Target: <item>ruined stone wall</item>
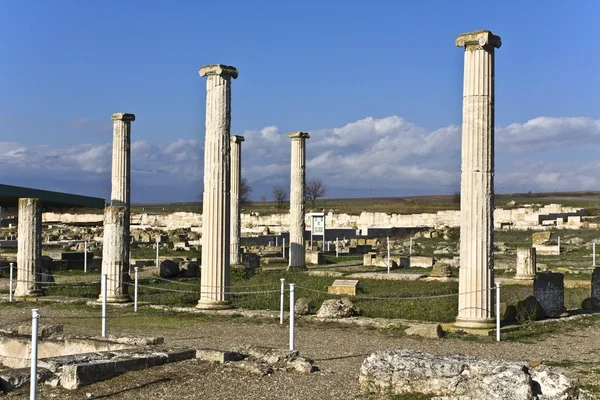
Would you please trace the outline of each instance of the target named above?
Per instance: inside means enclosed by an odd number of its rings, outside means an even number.
[[[576,229],[584,227],[593,228],[596,224],[589,224],[581,217],[587,215],[586,209],[566,207],[556,204],[552,204],[542,207],[523,207],[511,209],[496,208],[494,212],[494,229],[546,229],[553,228]],[[429,227],[438,228],[443,226],[454,227],[460,226],[460,212],[456,210],[447,210],[434,213],[412,214],[396,214],[365,212],[358,215],[327,213],[326,222],[328,228],[350,228],[363,229],[367,228],[414,227]],[[133,226],[144,227],[163,227],[167,229],[171,229],[202,226],[202,215],[198,213],[186,212],[177,212],[169,214],[133,214],[131,222]],[[264,215],[242,213],[241,218],[242,231],[244,234],[263,233],[267,227],[271,234],[289,230],[289,214],[285,212],[280,214]],[[43,213],[43,223],[94,223],[102,224],[102,214],[73,214]],[[310,230],[310,217],[307,213],[305,218],[307,230]]]

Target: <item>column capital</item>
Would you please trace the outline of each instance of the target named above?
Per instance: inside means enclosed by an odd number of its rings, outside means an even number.
[[[134,114],[126,113],[116,113],[112,114],[112,119],[113,121],[117,120],[128,121],[135,121],[135,116]]]
[[[237,135],[234,135],[230,136],[230,141],[233,143],[240,143],[244,141],[246,141],[245,140],[244,136]]]
[[[309,139],[310,137],[310,135],[308,133],[304,132],[292,132],[287,135],[292,139]]]
[[[472,32],[461,34],[456,38],[455,45],[458,47],[463,47],[469,49],[483,49],[490,50],[494,48],[501,48],[501,38],[488,30],[480,30]]]
[[[237,80],[238,74],[238,70],[234,67],[221,64],[213,64],[209,65],[205,65],[200,68],[199,73],[201,77],[215,75],[219,75],[225,77],[230,76]]]

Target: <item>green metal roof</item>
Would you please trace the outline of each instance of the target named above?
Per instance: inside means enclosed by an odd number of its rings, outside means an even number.
[[[47,208],[47,207],[70,208],[78,207],[101,208],[105,208],[105,199],[101,198],[78,195],[51,191],[43,190],[0,184],[0,206],[5,207],[18,207],[18,198],[39,198],[42,202],[42,207]]]

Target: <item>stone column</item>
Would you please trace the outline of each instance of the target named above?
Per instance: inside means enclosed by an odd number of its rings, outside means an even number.
[[[127,212],[126,207],[118,206],[107,206],[104,211],[103,255],[102,256],[102,274],[107,274],[107,302],[112,303],[121,303],[131,301],[131,297],[128,294],[128,285],[125,283],[128,278],[128,265],[126,241],[123,240],[126,232],[127,222]],[[99,301],[102,301],[102,294],[100,292]]]
[[[235,136],[231,136],[230,158],[231,180],[231,222],[231,247],[230,262],[237,265],[241,264],[240,245],[241,231],[240,208],[240,193],[241,171],[241,143],[245,140],[243,136],[233,135]]]
[[[40,283],[42,279],[41,273],[42,261],[42,216],[41,203],[40,199],[32,198],[20,198],[18,204],[18,235],[17,239],[18,243],[17,262],[17,282],[14,295],[18,297],[29,296],[39,296],[43,294]]]
[[[535,276],[536,272],[536,249],[532,247],[517,247],[517,253],[516,272],[515,279],[526,280],[533,280]]]
[[[230,136],[231,110],[231,78],[236,79],[239,73],[234,67],[217,64],[202,67],[199,72],[200,76],[207,77],[206,87],[207,93],[206,102],[203,208],[201,288],[201,296],[196,307],[202,309],[223,309],[232,307],[229,297],[230,265]]]
[[[494,135],[494,49],[501,46],[501,38],[488,31],[477,31],[460,35],[456,41],[456,46],[464,48],[463,114],[462,139],[460,260],[459,295],[458,314],[455,325],[460,328],[479,328],[484,329],[494,327],[493,310],[494,291],[488,289],[494,286],[493,263],[493,213]]]
[[[125,256],[123,263],[126,273],[129,273],[130,237],[130,201],[131,149],[131,122],[135,120],[135,115],[127,113],[116,113],[112,115],[113,127],[112,177],[111,204],[113,206],[125,207],[125,225],[123,234],[123,238],[125,247]]]
[[[310,138],[310,134],[303,132],[293,132],[288,135],[291,139],[291,170],[290,193],[290,223],[289,258],[289,269],[306,269],[304,234],[305,228],[305,175],[306,153],[306,139]]]

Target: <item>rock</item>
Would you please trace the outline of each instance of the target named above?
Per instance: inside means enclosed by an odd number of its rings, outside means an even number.
[[[583,300],[582,305],[581,304],[582,309],[590,311],[600,311],[600,299],[594,297],[590,297]]]
[[[200,277],[200,268],[197,262],[184,262],[182,266],[182,272],[184,277],[189,278],[195,278]]]
[[[513,400],[554,399],[582,399],[577,383],[543,365],[536,368],[529,368],[526,363],[512,362],[500,360],[488,360],[456,355],[433,355],[414,350],[396,349],[373,353],[363,361],[360,371],[359,381],[361,392],[400,395],[408,393],[418,393],[450,399],[486,400],[493,399]]]
[[[514,206],[516,205],[516,201],[514,200],[509,201],[506,205],[507,206]]]
[[[312,364],[310,362],[300,358],[287,362],[286,371],[293,371],[301,373],[306,374],[313,372],[314,368]]]
[[[413,336],[420,336],[425,338],[436,339],[443,337],[443,332],[442,328],[440,324],[420,324],[418,325],[414,325],[408,328],[404,331],[406,335]]]
[[[571,380],[565,376],[553,370],[547,366],[543,364],[535,368],[529,370],[533,385],[533,394],[542,399],[578,399],[579,389],[577,383]]]
[[[299,298],[296,301],[294,309],[295,314],[300,315],[307,315],[311,313],[313,307],[313,303],[310,299],[302,297],[303,298]]]
[[[532,234],[532,242],[534,245],[537,244],[551,244],[552,234],[550,231],[544,231],[542,232],[536,232]]]
[[[454,275],[451,269],[447,264],[441,263],[435,263],[433,267],[431,274],[430,272],[430,277],[453,277]]]
[[[566,244],[577,245],[581,245],[585,243],[585,240],[581,238],[577,237],[575,237],[565,241]]]
[[[356,316],[360,315],[360,310],[347,298],[340,299],[335,299],[325,300],[320,308],[317,313],[317,317],[324,318],[344,318]]]
[[[163,260],[160,264],[160,277],[166,279],[174,278],[178,275],[180,270],[179,268],[179,264],[172,260]]]

